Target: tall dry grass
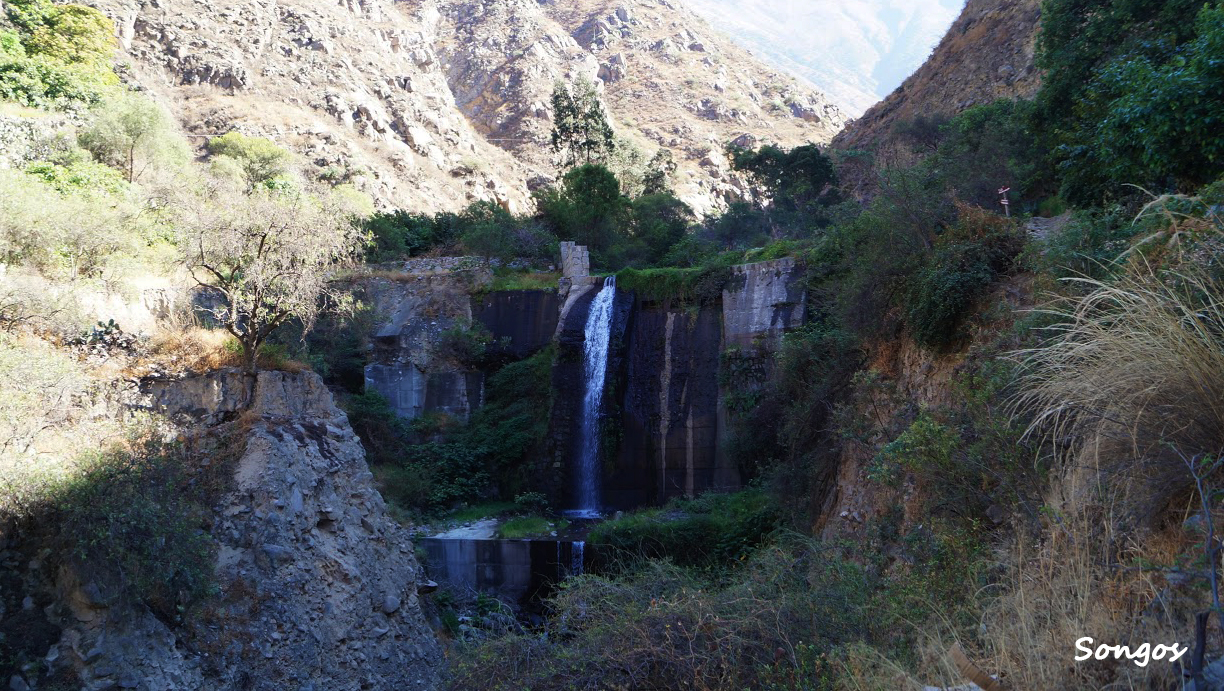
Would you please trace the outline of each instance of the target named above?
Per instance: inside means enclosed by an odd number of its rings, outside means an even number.
[[[1112,514],[1126,525],[1149,525],[1173,500],[1191,490],[1195,482],[1184,459],[1224,453],[1224,298],[1224,288],[1200,272],[1159,274],[1149,268],[1111,283],[1087,279],[1075,279],[1089,289],[1088,295],[1059,302],[1047,310],[1057,321],[1050,338],[1038,348],[1019,352],[1024,370],[1015,407],[1033,416],[1026,433],[1049,441],[1065,463],[1066,500],[1073,506],[1100,505],[1108,498]]]
[[[1143,668],[1126,659],[1075,661],[1075,642],[1086,635],[1097,645],[1177,644],[1193,649],[1194,613],[1211,605],[1208,594],[1192,582],[1161,568],[1138,568],[1135,564],[1165,562],[1192,548],[1191,539],[1176,528],[1139,539],[1118,534],[1112,516],[1079,515],[1058,520],[1040,544],[1019,539],[1007,557],[1006,574],[983,615],[982,638],[988,667],[1003,670],[1010,688],[1037,691],[1069,689],[1181,689],[1182,665],[1191,662],[1187,653],[1175,665],[1165,661],[1151,661]]]
[[[1075,278],[1087,294],[1057,301],[1045,311],[1056,321],[1041,346],[1017,353],[1023,371],[1013,407],[1032,419],[1025,434],[1045,441],[1057,457],[1046,500],[1048,522],[1040,540],[1021,534],[1003,560],[1005,575],[983,617],[983,641],[993,667],[1004,670],[1015,689],[1109,688],[1114,689],[1180,689],[1182,666],[1158,661],[1141,668],[1127,660],[1075,661],[1075,640],[1088,635],[1098,644],[1139,646],[1143,642],[1193,646],[1194,613],[1210,607],[1210,594],[1202,587],[1206,566],[1192,566],[1191,556],[1202,551],[1203,536],[1182,525],[1199,510],[1195,473],[1185,459],[1219,456],[1224,445],[1224,289],[1201,271],[1161,272],[1146,266],[1111,282]]]

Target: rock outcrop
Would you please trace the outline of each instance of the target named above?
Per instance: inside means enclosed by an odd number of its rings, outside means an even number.
[[[381,205],[428,211],[455,210],[479,199],[519,212],[529,208],[528,180],[547,181],[556,173],[550,159],[551,93],[556,80],[598,79],[618,132],[650,157],[657,148],[669,148],[680,167],[675,183],[680,196],[703,212],[744,194],[748,185],[728,170],[720,150],[724,143],[746,132],[786,145],[829,141],[845,118],[825,97],[764,66],[712,30],[689,10],[665,0],[587,0],[559,3],[530,0],[423,0],[413,3],[361,0],[339,2],[232,0],[206,6],[184,0],[97,0],[96,5],[115,20],[121,48],[130,62],[127,78],[170,107],[198,145],[231,129],[269,137],[297,152],[313,175],[355,182]]]
[[[255,380],[238,371],[224,371],[179,381],[153,384],[146,403],[175,419],[203,424],[241,412],[246,441],[235,466],[233,487],[216,506],[212,533],[219,547],[215,569],[219,592],[201,605],[202,611],[173,629],[148,612],[110,604],[85,573],[66,572],[59,577],[62,637],[47,657],[53,669],[71,669],[85,689],[133,688],[151,691],[233,689],[291,690],[428,689],[437,687],[440,650],[422,615],[417,591],[424,578],[407,531],[389,517],[365,461],[363,448],[317,375],[262,371]]]

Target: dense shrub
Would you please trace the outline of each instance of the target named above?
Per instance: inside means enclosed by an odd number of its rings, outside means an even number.
[[[1103,3],[1086,3],[1075,0],[1053,0],[1044,7],[1037,62],[1047,76],[1037,97],[1033,121],[1062,178],[1062,195],[1071,202],[1088,205],[1127,193],[1121,183],[1128,182],[1162,190],[1173,186],[1203,184],[1224,170],[1224,138],[1214,116],[1222,107],[1221,73],[1218,66],[1224,38],[1224,14],[1218,3],[1203,4],[1197,0],[1113,0]]]
[[[29,106],[62,107],[97,102],[106,91],[119,83],[111,67],[115,47],[113,22],[98,10],[75,4],[58,5],[46,0],[18,0],[6,3],[5,13],[17,32],[0,30],[0,99],[17,101]]]
[[[1039,259],[1038,268],[1058,278],[1079,277],[1104,278],[1117,268],[1114,263],[1129,249],[1131,240],[1140,232],[1140,228],[1132,224],[1133,216],[1120,206],[1075,211],[1067,224],[1047,237],[1044,244],[1045,251]]]
[[[468,253],[498,259],[506,263],[518,259],[526,260],[539,264],[551,259],[556,253],[556,238],[533,219],[516,217],[495,202],[475,202],[454,220],[464,248]]]
[[[625,269],[617,273],[617,287],[623,290],[635,292],[639,299],[647,301],[668,302],[678,305],[685,304],[711,304],[721,299],[722,292],[732,277],[730,266],[717,263],[712,265],[692,268]]]
[[[230,132],[224,135],[210,139],[207,145],[210,154],[216,157],[222,156],[237,162],[249,187],[260,185],[275,185],[275,181],[289,173],[291,158],[290,153],[268,138],[244,135],[238,132]]]
[[[523,491],[536,488],[538,479],[528,473],[528,463],[540,452],[547,437],[552,403],[552,367],[555,351],[548,348],[524,360],[506,365],[488,379],[484,404],[475,412],[463,437],[470,446],[480,449],[488,468],[495,480],[503,497],[519,497]]]
[[[720,579],[706,580],[685,569],[659,561],[642,562],[618,578],[585,575],[571,582],[548,603],[554,614],[541,632],[508,635],[460,647],[453,689],[585,689],[611,687],[646,689],[785,689],[816,691],[835,688],[835,652],[839,646],[864,634],[869,579],[860,567],[840,559],[815,541],[793,540],[766,545]]]
[[[1010,271],[1016,257],[1024,247],[1024,239],[1012,226],[1001,218],[962,204],[959,224],[940,238],[934,250],[911,280],[905,299],[906,321],[915,340],[924,345],[936,348],[946,346],[960,338],[959,326],[966,315],[998,277]]]
[[[210,449],[211,464],[199,465],[200,456],[184,448],[141,439],[125,448],[119,447],[91,453],[68,478],[50,487],[35,503],[23,507],[19,515],[32,535],[41,535],[62,559],[99,586],[103,594],[134,604],[146,604],[164,621],[178,623],[188,607],[213,592],[213,541],[208,532],[212,504],[225,486],[231,466],[225,463],[227,452]]]
[[[681,566],[709,566],[724,565],[744,560],[781,525],[782,517],[779,508],[768,494],[759,489],[732,494],[707,493],[695,499],[676,499],[663,508],[631,513],[623,517],[598,524],[588,536],[588,543],[598,548],[601,560],[615,562],[645,558],[665,558]]]
[[[441,213],[433,215],[396,210],[398,211],[376,213],[364,222],[365,228],[374,240],[367,253],[368,261],[383,262],[400,260],[419,255],[436,248],[445,249],[452,247],[458,239],[460,232],[455,214]]]
[[[456,503],[481,499],[497,491],[505,500],[536,489],[536,478],[528,474],[528,465],[546,440],[551,403],[551,371],[553,352],[550,347],[525,360],[505,365],[488,379],[485,399],[466,425],[450,418],[419,418],[410,422],[398,417],[384,398],[375,392],[347,397],[342,403],[381,480],[387,496],[404,510],[429,514],[449,509]]]

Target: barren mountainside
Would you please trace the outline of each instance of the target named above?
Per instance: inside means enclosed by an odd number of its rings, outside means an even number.
[[[812,82],[854,115],[859,115],[880,100],[922,63],[962,8],[964,0],[926,0],[918,3],[899,0],[812,0],[800,3],[784,0],[690,0],[696,10],[756,53]]]
[[[198,142],[233,129],[272,138],[333,179],[350,176],[382,205],[428,211],[459,208],[485,198],[522,211],[529,202],[529,187],[556,175],[547,144],[551,126],[550,95],[557,80],[598,79],[619,136],[635,143],[647,159],[660,147],[670,148],[677,163],[676,192],[702,213],[741,195],[745,185],[730,174],[720,148],[744,134],[785,145],[828,142],[844,123],[844,115],[827,98],[762,65],[687,9],[670,0],[581,0],[574,2],[463,0],[346,0],[342,2],[239,0],[208,4],[197,0],[97,0],[96,5],[116,21],[131,83],[146,89],[171,108]]]
[[[927,61],[896,90],[846,127],[836,138],[835,145],[843,149],[867,148],[887,138],[896,124],[919,115],[941,114],[954,115],[972,106],[988,103],[1001,98],[1031,97],[1040,85],[1040,75],[1034,63],[1036,40],[1040,16],[1040,0],[1004,0],[1000,1],[970,0]]]

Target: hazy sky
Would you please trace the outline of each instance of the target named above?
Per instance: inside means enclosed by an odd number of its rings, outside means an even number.
[[[686,0],[693,8],[759,56],[810,80],[854,116],[891,92],[924,61],[962,9],[965,0]]]

